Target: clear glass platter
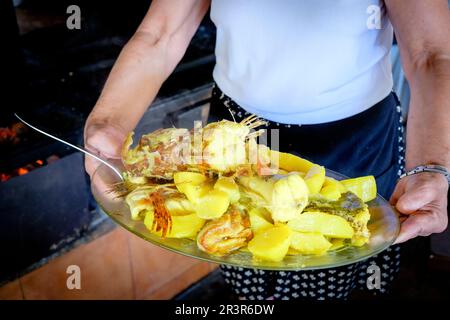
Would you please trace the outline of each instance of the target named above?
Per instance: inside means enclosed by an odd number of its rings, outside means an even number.
[[[198,249],[195,241],[188,239],[180,239],[162,238],[149,232],[144,225],[143,221],[132,221],[128,206],[123,199],[117,198],[110,191],[111,185],[120,181],[117,175],[111,169],[101,164],[93,176],[91,187],[94,196],[101,209],[118,224],[141,238],[158,246],[193,258],[210,262],[248,268],[252,268],[268,270],[306,270],[328,268],[351,264],[368,258],[381,252],[393,244],[398,234],[400,226],[397,212],[387,201],[380,196],[368,203],[371,218],[368,224],[371,235],[369,243],[361,247],[346,246],[320,256],[314,255],[287,255],[283,261],[277,262],[260,261],[253,259],[250,252],[241,251],[222,257],[210,255]],[[347,177],[327,169],[327,175],[338,180],[344,179]]]

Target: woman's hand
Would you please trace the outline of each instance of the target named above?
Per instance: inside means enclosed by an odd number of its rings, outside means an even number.
[[[127,134],[126,130],[122,129],[117,125],[112,124],[105,121],[92,121],[88,120],[85,127],[84,136],[84,145],[87,150],[97,155],[101,158],[106,160],[111,159],[121,159],[121,147],[125,139]],[[100,162],[91,157],[87,156],[85,158],[85,167],[87,172],[91,177],[100,164]]]
[[[448,182],[442,174],[428,172],[412,175],[404,178],[399,181],[390,200],[391,204],[395,206],[399,212],[405,216],[400,218],[402,221],[400,233],[395,243],[401,243],[418,236],[427,236],[433,233],[439,233],[444,231],[447,227],[448,222],[447,209],[447,202]]]

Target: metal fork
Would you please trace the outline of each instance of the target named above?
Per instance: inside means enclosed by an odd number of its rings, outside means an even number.
[[[55,140],[71,147],[97,160],[108,167],[119,177],[120,177],[121,181],[124,181],[122,175],[119,170],[110,163],[94,154],[88,151],[83,148],[70,143],[59,138],[40,129],[30,124],[26,121],[21,118],[17,113],[14,113],[15,117],[23,123],[34,130],[38,132]]]

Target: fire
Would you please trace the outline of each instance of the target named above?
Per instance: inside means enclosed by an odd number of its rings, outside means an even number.
[[[26,129],[22,123],[16,123],[8,127],[0,127],[0,143],[3,142],[7,142],[18,143],[20,139],[19,137],[25,130]]]
[[[24,175],[29,172],[29,170],[25,168],[19,168],[17,171],[17,173],[19,176]]]
[[[26,165],[28,166],[21,167],[10,172],[2,173],[0,173],[0,182],[4,182],[16,176],[21,176],[26,174],[35,169],[40,167],[44,165],[44,161],[39,159],[34,162],[31,164]]]
[[[0,128],[0,140],[10,140],[16,137],[16,133],[12,130],[9,128],[2,128],[4,127]]]

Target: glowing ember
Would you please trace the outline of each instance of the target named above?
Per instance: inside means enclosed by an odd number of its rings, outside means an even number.
[[[16,176],[21,176],[26,174],[33,170],[42,166],[46,163],[48,163],[48,161],[44,161],[39,159],[32,163],[20,168],[13,170],[10,172],[0,173],[0,182],[5,182]]]
[[[0,143],[5,142],[13,143],[15,144],[19,142],[20,140],[19,136],[23,133],[26,129],[23,124],[19,123],[15,123],[9,127],[0,127]]]
[[[14,132],[9,128],[0,128],[0,140],[8,140],[14,138],[16,136]]]
[[[29,172],[29,170],[25,168],[19,168],[17,171],[18,175],[20,176],[25,174]]]

